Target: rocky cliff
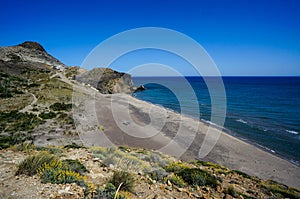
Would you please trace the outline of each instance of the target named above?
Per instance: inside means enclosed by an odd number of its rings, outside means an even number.
[[[27,41],[23,43],[15,46],[0,47],[0,72],[12,74],[19,74],[28,70],[26,69],[35,70],[52,70],[65,71],[66,75],[74,76],[74,79],[82,83],[88,84],[98,89],[101,93],[105,94],[122,93],[132,93],[135,89],[130,75],[125,73],[121,73],[108,68],[96,68],[90,71],[85,71],[79,67],[68,67],[57,59],[47,53],[43,46],[36,42]]]
[[[76,80],[83,83],[88,84],[99,90],[100,92],[104,94],[123,93],[130,93],[134,91],[134,86],[130,75],[125,73],[121,73],[113,70],[109,68],[96,68],[76,76],[75,77]]]
[[[15,73],[19,73],[28,68],[31,69],[57,69],[63,71],[67,66],[46,52],[45,50],[39,43],[27,41],[23,43],[15,46],[0,47],[0,71],[4,72]]]

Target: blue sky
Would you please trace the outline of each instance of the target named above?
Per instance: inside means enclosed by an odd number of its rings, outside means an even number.
[[[222,75],[227,76],[244,75],[248,76],[257,75],[285,76],[294,75],[300,76],[300,1],[296,0],[194,0],[177,1],[173,0],[156,1],[127,0],[78,1],[48,0],[6,1],[2,0],[0,16],[1,25],[0,38],[0,46],[14,45],[27,40],[37,41],[43,45],[48,52],[68,65],[80,65],[89,52],[102,41],[118,33],[129,29],[149,26],[169,28],[186,34],[201,44],[215,61]],[[124,66],[130,67],[131,62],[125,59]],[[186,75],[194,75],[189,70]]]

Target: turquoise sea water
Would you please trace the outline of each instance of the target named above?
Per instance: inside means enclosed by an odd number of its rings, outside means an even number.
[[[226,117],[224,127],[232,134],[248,141],[270,152],[285,158],[294,163],[300,166],[300,77],[222,77],[225,88],[227,103]],[[196,117],[207,122],[211,121],[211,99],[206,85],[201,77],[187,77],[183,78],[175,77],[133,77],[135,85],[144,84],[147,90],[135,93],[134,96],[140,99],[169,108],[177,112],[186,114],[192,117]],[[192,86],[190,90],[185,86],[187,83]],[[200,112],[195,109],[195,105],[199,107]],[[191,91],[195,92],[195,96],[191,95]]]

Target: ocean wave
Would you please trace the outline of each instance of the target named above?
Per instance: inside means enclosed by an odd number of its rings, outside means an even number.
[[[218,125],[208,120],[202,119],[200,120],[203,122],[214,126],[218,126]]]
[[[260,147],[261,147],[261,148],[271,152],[274,153],[275,153],[277,152],[267,147],[263,146],[259,144],[256,145]]]
[[[219,125],[208,120],[202,119],[200,119],[201,121],[212,126],[213,127],[214,127],[220,130],[228,130],[222,126]]]
[[[235,121],[245,124],[247,124],[247,122],[246,121],[242,119],[239,119]]]
[[[286,130],[286,132],[296,135],[300,134],[299,133],[299,132],[294,131],[290,130]]]

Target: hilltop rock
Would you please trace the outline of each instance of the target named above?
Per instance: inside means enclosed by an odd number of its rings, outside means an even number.
[[[134,91],[134,86],[130,75],[126,73],[121,73],[113,70],[109,68],[95,68],[90,71],[88,71],[75,77],[76,80],[83,83],[88,84],[97,89],[102,93],[104,94],[123,93],[130,93]]]
[[[19,46],[33,50],[37,50],[46,52],[45,49],[39,44],[40,43],[27,41],[23,43],[18,45]]]
[[[46,52],[44,48],[39,43],[27,41],[23,43],[15,46],[0,47],[0,71],[7,73],[12,73],[17,74],[27,69],[42,69],[46,70],[57,69],[63,71],[67,66]]]

